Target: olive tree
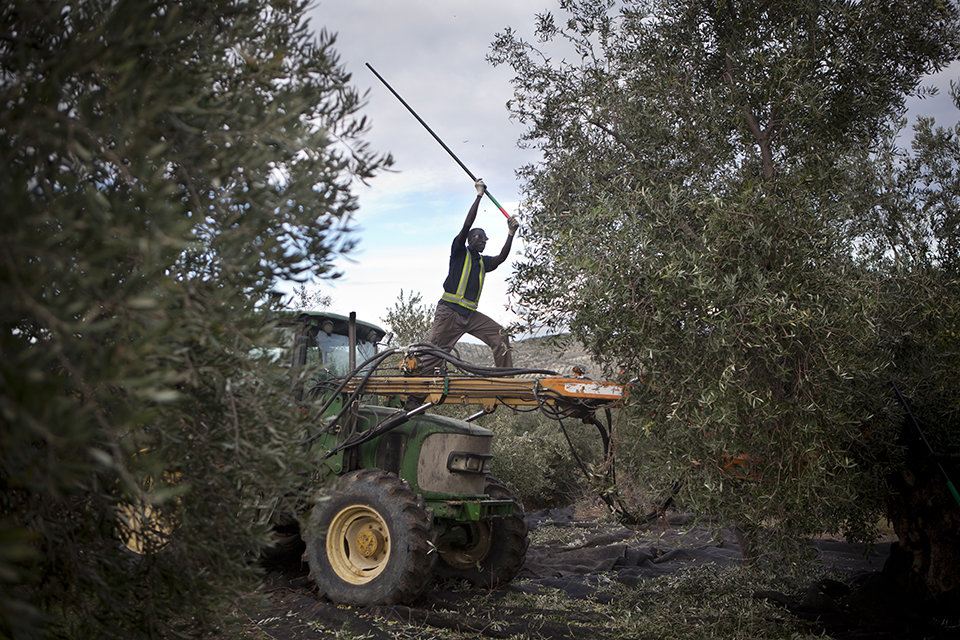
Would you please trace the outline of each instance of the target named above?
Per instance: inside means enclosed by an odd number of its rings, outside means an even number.
[[[422,295],[418,292],[411,292],[407,295],[401,290],[393,306],[387,310],[387,315],[381,320],[388,325],[394,334],[392,341],[399,345],[407,345],[428,340],[433,323],[434,308],[428,305],[422,304]]]
[[[366,147],[360,95],[351,87],[328,34],[312,35],[304,21],[305,2],[86,0],[71,3],[13,0],[0,6],[0,200],[0,290],[3,296],[0,357],[0,637],[146,637],[197,636],[223,626],[226,605],[256,579],[256,553],[265,540],[272,507],[298,487],[297,417],[281,370],[269,360],[269,317],[279,300],[278,282],[330,274],[332,257],[351,246],[352,179],[366,180],[391,160]],[[117,541],[155,527],[132,552]]]
[[[891,364],[886,373],[906,398],[903,428],[892,442],[905,454],[889,475],[886,490],[887,514],[900,540],[885,568],[914,591],[941,596],[960,589],[960,498],[947,483],[960,481],[960,468],[956,463],[960,449],[960,375],[960,265],[957,260],[960,237],[960,125],[942,128],[929,118],[920,118],[914,126],[909,148],[896,144],[893,137],[859,167],[870,189],[861,195],[872,206],[855,222],[860,240],[857,250],[875,285],[880,310],[874,322],[882,338],[878,355]],[[950,94],[959,110],[960,99],[954,86]]]
[[[508,109],[528,127],[523,142],[543,151],[544,162],[524,168],[526,253],[511,283],[534,323],[570,330],[597,356],[640,379],[631,390],[635,419],[618,429],[617,451],[653,496],[667,496],[676,486],[681,503],[737,526],[754,558],[772,533],[779,540],[828,531],[869,539],[884,504],[886,474],[900,417],[889,382],[898,372],[879,319],[889,312],[890,273],[864,258],[865,231],[857,222],[876,208],[874,160],[884,137],[922,76],[957,58],[959,18],[955,4],[928,1],[859,3],[834,1],[571,0],[561,2],[562,13],[536,16],[536,42],[523,41],[511,28],[497,35],[489,60],[513,67],[515,92]]]

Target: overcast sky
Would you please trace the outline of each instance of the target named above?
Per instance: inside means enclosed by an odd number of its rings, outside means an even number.
[[[424,303],[433,305],[442,293],[450,244],[476,194],[471,180],[364,65],[369,62],[434,130],[475,175],[484,179],[491,193],[513,215],[521,197],[514,171],[538,158],[533,152],[517,147],[524,127],[510,119],[505,104],[512,94],[510,68],[492,66],[484,60],[495,34],[509,26],[524,36],[531,36],[536,12],[557,10],[558,0],[317,0],[309,14],[312,28],[337,33],[336,49],[359,90],[368,92],[365,112],[373,126],[365,138],[375,150],[394,154],[394,171],[377,176],[368,187],[357,184],[360,206],[357,216],[359,248],[338,264],[345,276],[319,288],[334,300],[329,310],[344,314],[355,310],[360,318],[380,324],[401,291],[422,293]],[[513,320],[506,294],[506,279],[513,269],[509,261],[486,278],[479,309],[504,325]],[[505,218],[484,198],[476,224],[485,228],[490,239],[485,253],[497,254],[507,234]],[[949,114],[954,123],[958,117],[943,91],[940,98],[917,104],[924,112]],[[935,80],[943,87],[960,78],[960,64]],[[513,260],[519,256],[523,243],[519,235],[513,246]]]
[[[319,0],[310,13],[311,25],[337,34],[336,48],[356,87],[368,92],[365,112],[372,124],[366,138],[374,149],[392,153],[395,163],[391,172],[381,174],[367,187],[356,185],[361,205],[357,215],[359,247],[339,264],[345,276],[321,289],[334,300],[329,310],[345,314],[354,309],[362,319],[382,324],[387,309],[394,304],[400,291],[421,293],[425,304],[433,305],[441,296],[450,247],[476,194],[472,180],[364,65],[369,62],[477,176],[484,179],[491,194],[513,215],[520,197],[514,171],[536,157],[516,145],[524,128],[510,120],[505,104],[512,94],[509,68],[494,68],[484,60],[494,35],[507,26],[529,33],[536,13],[553,4],[550,0]],[[487,277],[479,308],[502,324],[513,320],[506,306],[506,279],[513,269],[508,261]],[[506,218],[485,198],[476,221],[490,237],[485,253],[496,255],[507,235]],[[513,259],[522,251],[521,238],[513,243]]]

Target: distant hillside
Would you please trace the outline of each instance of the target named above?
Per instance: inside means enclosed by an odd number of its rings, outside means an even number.
[[[552,370],[562,374],[571,374],[575,366],[582,368],[588,377],[596,378],[603,376],[600,367],[590,356],[581,344],[567,335],[560,335],[512,341],[514,367]],[[462,359],[478,365],[490,366],[494,364],[491,350],[486,345],[461,342],[457,344],[456,349]]]

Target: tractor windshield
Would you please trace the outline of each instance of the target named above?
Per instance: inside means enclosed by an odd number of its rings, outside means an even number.
[[[349,357],[349,340],[347,336],[335,334],[328,334],[323,331],[318,331],[314,344],[310,345],[307,356],[307,364],[319,366],[320,368],[329,370],[333,375],[339,377],[350,374]],[[356,362],[357,366],[376,354],[376,344],[358,339],[356,346]]]

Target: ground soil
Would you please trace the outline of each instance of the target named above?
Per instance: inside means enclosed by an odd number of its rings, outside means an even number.
[[[524,610],[512,605],[516,593],[562,592],[567,599],[604,603],[622,591],[622,585],[635,586],[648,579],[706,563],[725,565],[741,563],[740,550],[732,533],[691,525],[689,518],[677,514],[642,528],[628,527],[592,518],[577,518],[572,508],[528,514],[532,542],[522,572],[509,586],[493,591],[468,587],[461,583],[437,582],[428,587],[423,596],[411,606],[347,607],[317,596],[306,569],[298,562],[271,565],[264,583],[261,604],[247,612],[249,637],[279,640],[321,639],[334,637],[371,639],[476,637],[489,638],[525,637],[558,640],[581,638],[600,639],[607,636],[597,629],[610,629],[610,620],[599,621],[594,607],[568,607],[554,617],[548,609]],[[928,627],[924,612],[906,606],[901,594],[883,580],[882,566],[890,550],[889,542],[870,547],[828,539],[812,541],[820,563],[840,580],[822,580],[803,593],[789,594],[767,592],[754,595],[781,605],[802,620],[816,622],[831,637],[843,640],[924,637],[946,639],[941,627]]]

